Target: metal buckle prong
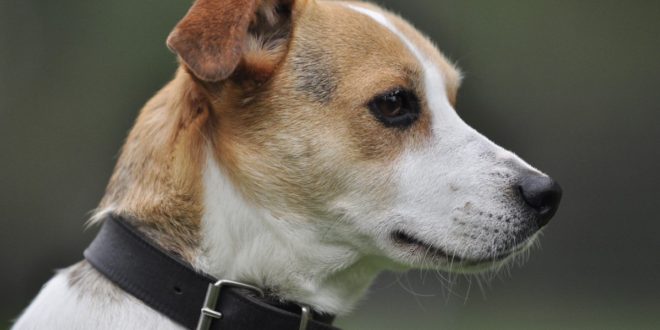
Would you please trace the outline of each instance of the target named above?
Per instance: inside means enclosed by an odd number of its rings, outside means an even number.
[[[305,305],[300,305],[302,311],[301,314],[301,321],[299,326],[299,330],[306,330],[310,319],[311,319],[311,308]]]
[[[219,319],[223,317],[222,313],[216,310],[216,307],[222,286],[229,286],[247,289],[257,292],[260,296],[264,297],[264,292],[259,288],[251,285],[229,280],[220,280],[215,283],[209,285],[201,312],[196,330],[208,330],[213,319]]]

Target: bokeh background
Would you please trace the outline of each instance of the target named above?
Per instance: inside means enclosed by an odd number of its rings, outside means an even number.
[[[337,322],[348,329],[660,329],[660,219],[658,215],[660,172],[660,1],[557,0],[432,0],[378,1],[407,18],[434,39],[443,51],[464,69],[466,76],[457,107],[468,123],[561,181],[565,194],[561,208],[524,267],[514,267],[489,280],[416,271],[381,276],[360,308],[352,315]],[[189,7],[190,0],[128,0],[96,1],[0,0],[0,270],[0,327],[9,325],[55,270],[81,259],[81,252],[96,230],[83,230],[83,223],[102,195],[123,140],[142,104],[173,75],[177,62],[163,43],[171,28]]]

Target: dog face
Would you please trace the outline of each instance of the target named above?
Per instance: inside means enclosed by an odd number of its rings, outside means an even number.
[[[269,220],[285,222],[292,232],[303,230],[324,245],[341,245],[365,255],[378,255],[404,266],[470,270],[501,261],[526,247],[556,210],[561,193],[557,184],[510,152],[499,147],[464,123],[453,108],[461,75],[428,40],[402,19],[377,7],[355,2],[295,1],[234,1],[242,6],[213,9],[214,1],[198,1],[170,37],[169,46],[180,55],[185,67],[194,76],[210,103],[209,131],[212,159],[251,205],[269,214]],[[214,28],[225,36],[219,41],[212,36]],[[222,21],[219,27],[209,22]]]

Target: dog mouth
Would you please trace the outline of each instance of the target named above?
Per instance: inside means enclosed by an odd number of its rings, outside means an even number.
[[[514,248],[502,253],[482,258],[473,258],[461,257],[456,254],[426,242],[412,235],[402,231],[398,230],[391,233],[391,240],[399,247],[406,250],[412,254],[416,255],[421,254],[426,258],[437,259],[452,263],[458,263],[464,266],[475,266],[486,263],[491,263],[501,261],[522,250],[525,247]]]
[[[448,260],[458,262],[462,262],[464,259],[452,253],[449,253],[443,249],[432,245],[402,231],[396,230],[391,235],[392,240],[399,246],[407,249],[411,252],[416,254],[419,253],[423,253],[429,257],[437,257]]]

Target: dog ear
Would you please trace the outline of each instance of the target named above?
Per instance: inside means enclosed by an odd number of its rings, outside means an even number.
[[[288,39],[290,27],[291,11],[294,0],[196,0],[186,15],[177,25],[167,39],[167,46],[180,57],[182,61],[196,77],[204,81],[213,82],[224,80],[231,76],[243,62],[248,72],[253,71],[262,75],[267,73],[274,67],[273,62],[277,58],[276,53],[282,53],[282,39]]]

